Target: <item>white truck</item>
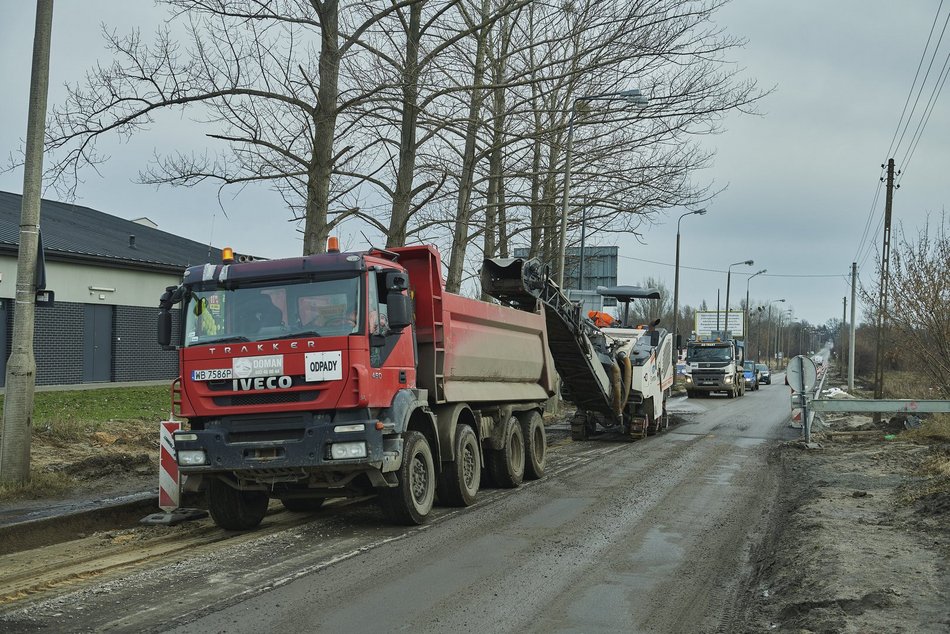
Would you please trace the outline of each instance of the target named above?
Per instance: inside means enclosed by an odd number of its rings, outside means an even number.
[[[731,398],[743,396],[745,392],[745,385],[743,377],[744,348],[739,340],[716,338],[690,340],[687,345],[685,385],[688,397],[694,398],[715,392],[724,392]]]

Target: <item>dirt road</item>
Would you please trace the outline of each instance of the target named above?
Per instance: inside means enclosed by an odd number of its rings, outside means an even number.
[[[205,524],[179,529],[179,549],[159,548],[152,557],[135,560],[134,554],[160,539],[157,528],[140,529],[109,538],[129,544],[129,563],[52,585],[53,598],[9,598],[0,617],[0,629],[77,631],[111,629],[127,631],[390,631],[400,629],[419,631],[731,631],[734,606],[753,545],[760,542],[778,482],[776,467],[767,459],[775,442],[798,434],[787,428],[787,387],[773,385],[734,401],[722,397],[673,401],[670,408],[682,421],[663,434],[633,444],[606,437],[583,443],[564,441],[551,452],[549,476],[514,491],[484,490],[476,506],[462,510],[439,509],[430,525],[410,530],[386,526],[374,504],[368,501],[325,509],[314,517],[275,511],[258,532],[233,537]],[[38,549],[32,556],[48,559]]]

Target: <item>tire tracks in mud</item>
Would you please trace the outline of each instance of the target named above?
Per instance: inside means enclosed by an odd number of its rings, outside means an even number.
[[[285,511],[275,502],[262,527],[254,531],[242,533],[223,531],[207,519],[172,527],[154,526],[129,526],[129,513],[141,516],[148,509],[138,502],[128,509],[103,511],[100,519],[93,518],[94,512],[84,513],[77,527],[55,527],[56,519],[46,520],[31,535],[31,525],[5,527],[8,533],[23,532],[6,542],[7,552],[0,555],[0,614],[26,601],[35,601],[121,576],[152,565],[168,566],[225,549],[236,548],[305,526],[326,521],[346,507],[370,505],[370,498],[339,499],[330,501],[316,516]],[[554,477],[626,446],[621,444],[593,446],[577,445],[568,439],[556,441],[550,448],[546,478]],[[487,489],[480,491],[476,508],[518,490]],[[466,509],[436,508],[434,520],[441,521]],[[404,536],[426,526],[399,530]],[[527,488],[541,481],[524,483],[520,489]]]

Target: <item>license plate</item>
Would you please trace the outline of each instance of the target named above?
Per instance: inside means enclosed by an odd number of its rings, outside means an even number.
[[[224,380],[232,378],[232,368],[221,368],[219,369],[211,369],[193,370],[191,376],[193,381],[203,381]]]

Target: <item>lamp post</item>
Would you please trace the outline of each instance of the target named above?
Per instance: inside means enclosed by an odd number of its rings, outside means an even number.
[[[767,348],[768,366],[771,371],[771,361],[772,357],[771,350],[770,330],[771,316],[771,308],[772,304],[780,302],[784,302],[787,300],[783,299],[773,300],[769,301],[768,308],[767,327],[766,350]]]
[[[678,358],[678,351],[679,345],[677,340],[678,328],[678,305],[679,283],[680,245],[680,224],[683,218],[689,215],[704,215],[708,211],[704,208],[680,214],[677,224],[675,263],[674,294],[673,321],[673,339],[674,343],[677,347],[677,360]],[[674,383],[676,379],[676,375],[674,372]]]
[[[745,334],[745,338],[747,342],[751,342],[751,324],[749,310],[750,294],[749,292],[751,279],[759,275],[766,273],[768,269],[763,269],[751,275],[747,279],[747,288],[745,310],[745,320],[744,329],[748,329],[748,333]],[[727,324],[728,322],[728,307],[727,309]]]
[[[739,265],[745,265],[750,266],[754,264],[753,260],[749,260],[741,261],[736,263],[730,264],[727,270],[727,287],[725,305],[725,310],[726,314],[724,327],[725,333],[729,331],[728,321],[729,315],[729,302],[731,278],[731,267]],[[717,311],[717,330],[719,323]]]
[[[616,92],[574,98],[569,119],[567,144],[565,156],[565,171],[562,207],[562,215],[560,226],[558,266],[558,283],[562,290],[564,286],[565,272],[566,238],[569,197],[574,123],[576,119],[578,102],[587,101],[587,102],[601,100],[607,101],[624,100],[633,105],[640,107],[646,106],[649,101],[637,88]],[[582,287],[583,275],[583,262],[584,236],[586,221],[586,216],[582,220],[582,236],[580,266],[578,281],[578,287]]]
[[[791,325],[794,321],[792,317],[794,313],[793,309],[788,309],[782,314],[785,332],[782,344],[783,346],[783,357],[785,368],[788,364],[788,356],[790,351],[791,341]]]

